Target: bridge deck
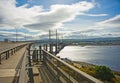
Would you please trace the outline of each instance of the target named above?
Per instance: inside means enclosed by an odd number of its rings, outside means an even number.
[[[17,42],[19,43],[15,43],[9,42],[10,43],[0,42],[0,53],[4,51],[9,50],[11,48],[13,48],[24,44],[26,43],[21,43]]]
[[[15,55],[10,56],[10,58],[6,60],[3,60],[1,65],[0,63],[0,82],[5,83],[12,83],[12,79],[13,80],[16,73],[17,73],[17,69],[19,69],[19,64],[20,66],[19,62],[21,59],[25,51],[26,47],[25,47],[21,49],[14,54]],[[11,45],[10,44],[10,46],[11,46]]]

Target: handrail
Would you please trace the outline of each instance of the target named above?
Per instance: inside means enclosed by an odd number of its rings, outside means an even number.
[[[0,65],[2,61],[2,58],[4,58],[5,57],[6,59],[8,59],[10,54],[13,55],[13,53],[14,53],[19,50],[20,48],[24,47],[25,45],[27,45],[27,44],[32,44],[30,41],[29,43],[23,43],[18,45],[15,45],[15,46],[4,49],[4,50],[0,51]],[[2,55],[6,53],[6,55]],[[15,51],[13,52],[13,51]]]
[[[21,44],[21,45],[11,47],[4,50],[0,51],[0,55],[1,54],[9,50],[17,47],[26,45],[26,42],[25,44]]]
[[[45,50],[42,50],[43,53],[43,58],[44,60],[43,60],[44,62],[47,63],[47,62],[45,62],[47,60],[49,61],[49,63],[51,63],[52,65],[55,65],[52,63],[52,61],[50,61],[50,60],[55,59],[57,63],[56,69],[57,68],[57,71],[59,71],[59,72],[63,72],[61,71],[62,69],[60,67],[61,64],[62,64],[68,68],[74,71],[74,73],[76,73],[79,74],[81,77],[78,78],[81,78],[81,80],[84,80],[85,82],[87,82],[87,83],[104,83],[103,82],[85,73],[86,73],[76,68],[71,65],[65,62],[66,62],[56,57],[57,57]],[[77,82],[81,82],[77,80],[74,78]],[[73,81],[70,78],[69,80]],[[70,77],[73,77],[69,75]],[[62,73],[63,75],[64,73]],[[45,60],[45,59],[47,59]],[[51,59],[49,60],[49,59]],[[55,67],[55,66],[54,67]],[[64,75],[65,76],[65,75]],[[68,77],[67,77],[68,78]],[[73,79],[73,78],[72,78]]]

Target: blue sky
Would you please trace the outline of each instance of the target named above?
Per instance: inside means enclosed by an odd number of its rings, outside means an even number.
[[[24,40],[26,36],[27,38],[28,39],[26,40],[47,38],[48,34],[48,30],[51,29],[54,33],[56,29],[58,29],[60,36],[64,35],[64,38],[82,39],[89,38],[93,38],[116,37],[120,37],[120,0],[0,0],[0,40],[2,40],[5,38],[12,39],[10,40],[15,40],[16,32],[17,29],[17,35],[19,40]]]

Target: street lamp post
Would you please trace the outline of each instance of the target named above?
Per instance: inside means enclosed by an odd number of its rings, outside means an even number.
[[[16,34],[16,43],[17,41],[17,28],[15,26]]]

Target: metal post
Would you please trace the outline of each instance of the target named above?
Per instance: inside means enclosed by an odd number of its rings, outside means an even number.
[[[43,62],[45,65],[45,52],[43,50]]]
[[[58,50],[58,39],[57,35],[58,37],[57,30],[56,28],[56,39],[55,50],[55,56],[57,54]]]
[[[36,57],[38,63],[38,50],[36,50]]]
[[[16,52],[14,47],[14,54]]]
[[[44,51],[45,49],[46,51],[45,47],[45,43],[43,46]]]
[[[58,46],[57,50],[59,51],[60,47],[60,43],[59,40],[60,42],[59,35],[58,33],[58,39],[56,40],[58,40],[57,44],[58,42]]]
[[[45,45],[46,47],[46,52],[48,49],[47,48],[47,44]]]
[[[11,55],[13,55],[13,49],[11,49]]]
[[[51,52],[49,53],[53,53],[53,44],[51,44]]]
[[[8,51],[8,59],[9,57],[9,49]]]
[[[1,53],[0,55],[0,65],[1,63]]]
[[[39,55],[40,57],[39,56],[41,62],[42,59],[41,58],[42,55],[41,50],[41,46],[39,46]]]
[[[49,48],[50,54],[52,52],[52,48],[51,41],[51,30],[49,30]]]
[[[8,58],[8,54],[6,50],[6,60]]]
[[[25,42],[26,40],[26,31],[25,33]]]
[[[15,26],[16,34],[16,43],[17,41],[17,28]]]

